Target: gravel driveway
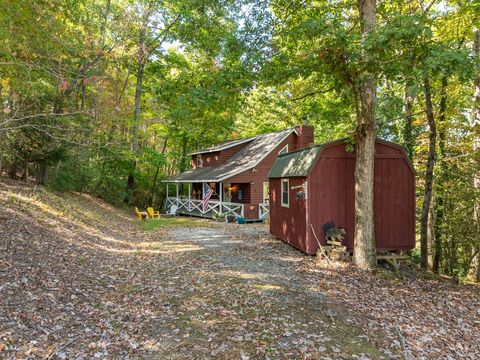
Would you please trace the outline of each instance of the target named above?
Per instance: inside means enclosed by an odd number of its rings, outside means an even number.
[[[378,345],[366,336],[363,330],[325,300],[318,281],[308,281],[302,270],[305,263],[311,264],[314,260],[270,236],[265,225],[238,225],[186,219],[185,225],[166,219],[164,226],[147,232],[131,215],[87,195],[50,193],[42,189],[13,184],[0,186],[0,359],[47,359],[228,359],[379,358]]]

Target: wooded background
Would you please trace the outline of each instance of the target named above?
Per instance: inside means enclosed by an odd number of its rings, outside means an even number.
[[[447,275],[480,279],[480,212],[479,208],[480,68],[480,4],[476,1],[383,1],[376,6],[376,25],[373,29],[363,28],[357,1],[247,0],[135,0],[72,0],[54,1],[0,0],[0,171],[25,180],[29,177],[55,190],[88,192],[114,203],[161,206],[164,192],[159,179],[188,168],[188,151],[230,139],[283,129],[301,123],[315,125],[316,143],[354,135],[362,108],[366,83],[376,84],[375,120],[377,136],[404,145],[417,171],[418,236],[421,250],[413,254],[424,266]]]

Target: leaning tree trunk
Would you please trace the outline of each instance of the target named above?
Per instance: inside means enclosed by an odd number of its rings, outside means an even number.
[[[433,194],[433,177],[436,152],[436,126],[433,111],[433,107],[431,99],[431,89],[428,75],[425,75],[424,80],[424,92],[426,107],[426,112],[429,129],[429,149],[425,179],[424,197],[421,215],[420,234],[421,256],[421,267],[428,270],[429,262],[430,250],[428,246],[432,241],[429,237],[432,233],[428,231],[429,227],[429,212]]]
[[[435,273],[439,273],[443,253],[443,249],[442,249],[445,237],[444,230],[444,225],[447,190],[444,185],[448,180],[449,176],[448,165],[445,160],[445,155],[446,133],[447,127],[446,122],[447,100],[447,89],[448,81],[446,76],[442,77],[441,97],[439,107],[439,129],[438,133],[439,141],[438,151],[439,161],[439,171],[440,171],[435,203],[435,216],[434,253],[432,269]]]
[[[367,74],[360,80],[359,89],[359,95],[361,106],[357,115],[357,127],[355,136],[356,140],[355,148],[356,154],[355,177],[355,218],[354,241],[354,261],[358,267],[365,269],[371,269],[376,267],[376,252],[374,232],[374,162],[376,127],[375,115],[376,99],[376,91],[374,78],[373,74]],[[366,38],[375,28],[376,6],[376,0],[358,0],[358,5],[362,36]],[[365,57],[368,61],[370,55],[366,52]]]
[[[131,204],[133,200],[133,193],[135,181],[135,172],[137,164],[136,158],[139,146],[138,131],[141,115],[141,101],[143,89],[143,78],[146,59],[146,47],[145,43],[146,31],[146,25],[144,25],[140,28],[138,47],[138,65],[135,92],[135,107],[133,120],[131,134],[131,153],[134,158],[131,165],[130,173],[127,179],[127,192],[124,201]]]

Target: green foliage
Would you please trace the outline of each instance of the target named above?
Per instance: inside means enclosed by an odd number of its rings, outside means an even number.
[[[190,227],[199,227],[199,221],[191,218],[183,217],[168,217],[166,218],[142,220],[135,220],[135,223],[144,231],[153,231],[157,229],[162,228],[183,227],[181,228]],[[209,226],[206,223],[205,226]]]

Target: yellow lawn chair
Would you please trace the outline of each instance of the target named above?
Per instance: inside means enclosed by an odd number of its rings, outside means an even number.
[[[148,207],[147,210],[148,215],[152,218],[157,217],[159,220],[160,216],[160,212],[159,211],[155,211],[152,207]]]
[[[137,215],[138,219],[143,220],[141,219],[146,219],[148,217],[148,213],[147,212],[143,212],[139,211],[140,210],[136,207],[135,206],[135,211]]]

